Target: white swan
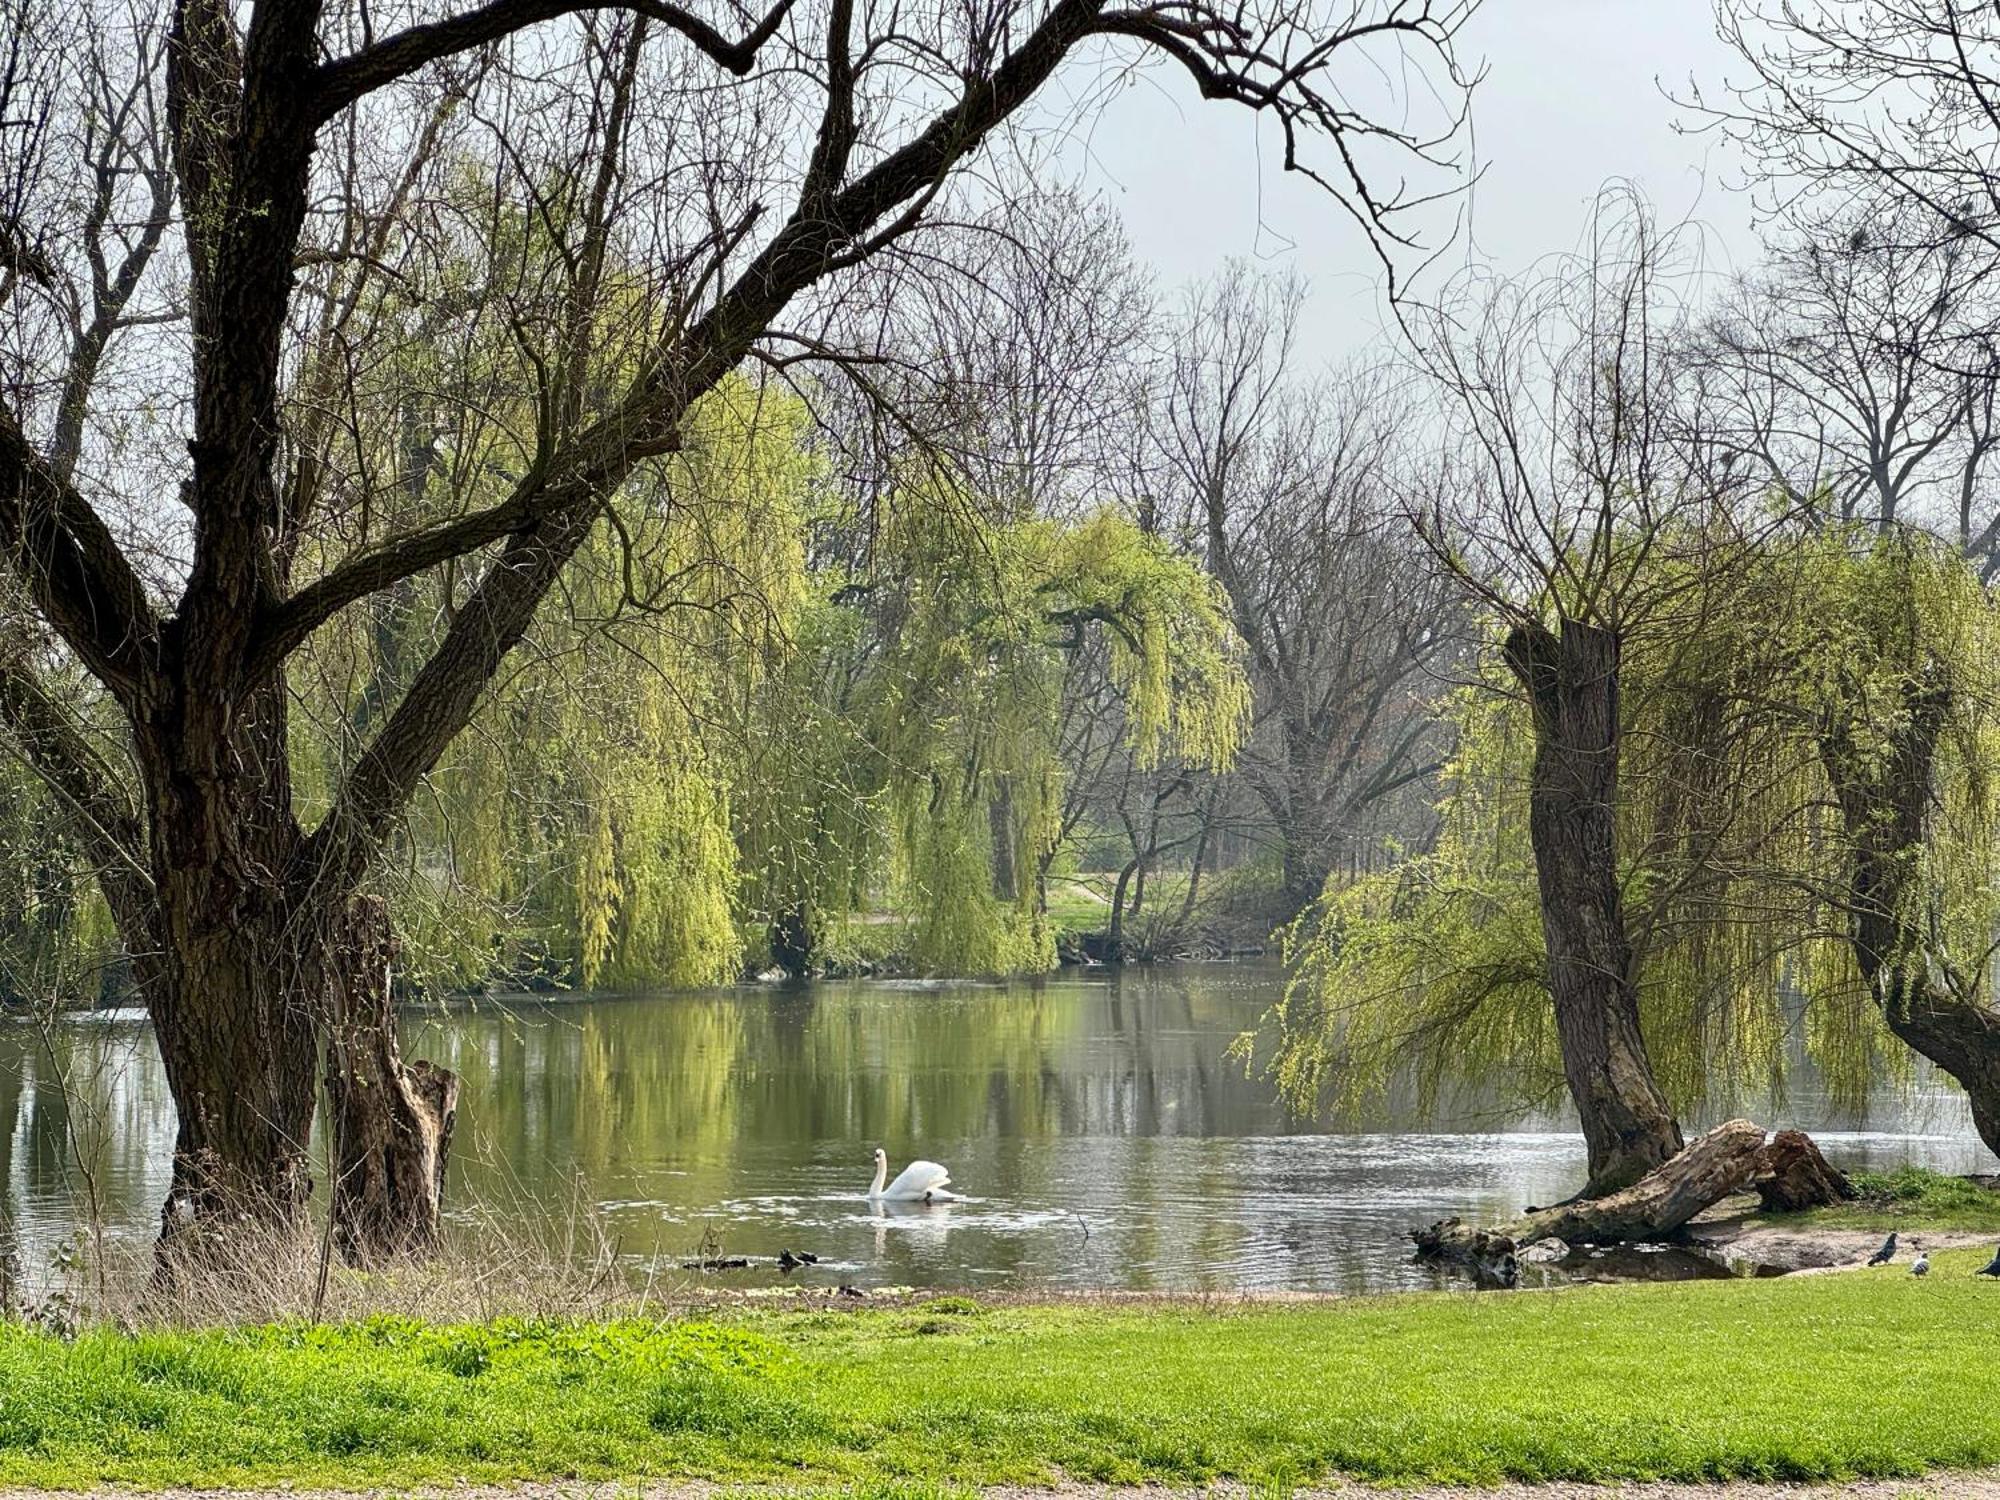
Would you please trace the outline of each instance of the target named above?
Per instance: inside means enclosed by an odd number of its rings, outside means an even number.
[[[872,1201],[914,1202],[929,1203],[956,1200],[960,1196],[945,1189],[950,1177],[947,1169],[936,1163],[924,1160],[912,1161],[886,1188],[887,1156],[882,1148],[875,1150],[875,1174],[867,1196]]]

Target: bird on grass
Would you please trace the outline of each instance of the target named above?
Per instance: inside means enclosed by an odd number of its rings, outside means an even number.
[[[1868,1259],[1867,1265],[1871,1267],[1887,1263],[1893,1258],[1897,1244],[1897,1233],[1892,1231],[1878,1251]]]
[[[2000,1251],[1996,1251],[1994,1258],[1989,1264],[1975,1274],[1982,1276],[2000,1278]]]
[[[1930,1268],[1927,1252],[1920,1252],[1917,1258],[1913,1263],[1911,1269],[1911,1275],[1920,1277],[1928,1275]]]

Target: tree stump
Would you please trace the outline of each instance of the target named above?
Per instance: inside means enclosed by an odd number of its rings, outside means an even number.
[[[1760,1207],[1766,1212],[1792,1212],[1852,1200],[1856,1195],[1852,1186],[1843,1174],[1829,1164],[1805,1131],[1783,1130],[1764,1148],[1763,1161],[1755,1183],[1760,1197]]]
[[[404,1066],[396,1034],[390,972],[396,949],[384,901],[365,895],[349,903],[330,967],[326,1087],[335,1160],[331,1204],[333,1241],[346,1262],[364,1267],[425,1256],[434,1249],[439,1235],[442,1192],[459,1085],[456,1074],[421,1059]]]
[[[1575,1243],[1604,1243],[1656,1239],[1674,1235],[1700,1212],[1750,1181],[1764,1161],[1765,1131],[1753,1122],[1735,1119],[1702,1136],[1673,1158],[1619,1192],[1533,1211],[1512,1222],[1477,1230],[1456,1219],[1447,1220],[1411,1234],[1420,1256],[1457,1262],[1479,1271],[1502,1254],[1512,1254],[1535,1241],[1552,1237]]]
[[[1518,1246],[1511,1237],[1498,1231],[1469,1229],[1456,1216],[1410,1233],[1420,1259],[1448,1260],[1469,1270],[1480,1285],[1511,1287],[1517,1283],[1519,1274]]]

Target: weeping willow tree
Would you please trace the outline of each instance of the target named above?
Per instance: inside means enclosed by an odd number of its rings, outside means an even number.
[[[1950,1075],[1967,1091],[1976,1128],[1988,1148],[2000,1155],[2000,1007],[1995,1007],[1993,958],[2000,926],[2000,826],[2000,607],[1959,553],[1922,534],[1898,530],[1887,533],[1866,555],[1832,553],[1811,603],[1833,649],[1808,656],[1800,700],[1825,780],[1825,845],[1839,854],[1824,887],[1829,919],[1845,943],[1821,944],[1808,980],[1816,995],[1865,997],[1894,1037]]]
[[[877,893],[908,963],[925,971],[1006,972],[1049,968],[1055,958],[1037,871],[1057,838],[1065,766],[1060,732],[1062,694],[1100,655],[1082,650],[1093,631],[1108,643],[1099,691],[1116,698],[1131,751],[1148,765],[1169,757],[1208,767],[1227,766],[1248,724],[1249,696],[1238,643],[1217,585],[1199,567],[1120,515],[1106,510],[1077,522],[999,517],[946,479],[928,474],[903,485],[887,507],[867,576],[830,578],[812,622],[812,648],[774,679],[764,710],[793,728],[760,762],[767,775],[755,798],[753,863],[777,961],[801,973]]]
[[[421,979],[452,986],[535,969],[586,986],[719,983],[769,958],[798,974],[842,953],[864,923],[886,930],[903,961],[930,972],[1022,972],[1050,967],[1055,956],[1034,871],[1055,842],[1064,774],[1060,701],[1096,663],[1135,757],[1221,767],[1234,755],[1250,709],[1238,644],[1216,585],[1190,560],[1110,511],[1075,522],[1008,518],[940,477],[908,482],[886,502],[867,571],[809,562],[806,542],[815,529],[852,524],[851,504],[829,485],[798,398],[734,379],[692,410],[678,448],[607,504],[610,519],[574,560],[561,606],[538,619],[520,661],[430,777],[375,879],[395,908],[409,967]],[[332,783],[354,727],[451,620],[449,578],[315,649],[317,736],[300,736],[306,789]],[[480,468],[442,442],[428,462],[445,474]]]
[[[69,828],[70,813],[61,796],[15,760],[0,761],[0,1008],[46,1008],[130,1000],[129,978],[109,909],[98,890],[90,854]]]
[[[744,962],[735,792],[747,775],[741,704],[786,655],[810,599],[804,549],[822,478],[798,395],[736,375],[723,376],[600,503],[606,523],[588,531],[510,663],[429,773],[368,878],[393,909],[406,974],[442,988],[527,975],[595,986],[710,983],[735,977]],[[358,369],[340,368],[346,399],[376,419],[351,425],[375,445],[351,459],[362,478],[344,546],[500,503],[533,465],[565,362],[586,405],[635,378],[645,356],[646,277],[595,240],[594,307],[572,307],[574,292],[544,274],[593,213],[588,180],[553,179],[529,202],[496,205],[473,167],[446,163],[433,228],[401,279],[377,291],[403,335]],[[482,574],[449,568],[405,578],[321,631],[291,673],[308,728],[293,740],[295,775],[307,808],[317,813],[349,774],[379,721],[451,632]],[[567,345],[534,355],[520,340],[522,324],[573,325]]]
[[[535,970],[588,986],[700,985],[734,978],[744,964],[735,794],[751,774],[740,708],[769,672],[784,672],[810,601],[803,540],[821,469],[806,443],[807,415],[798,398],[731,379],[690,410],[678,447],[606,505],[611,524],[594,532],[572,563],[563,600],[537,617],[516,672],[499,684],[432,775],[376,879],[393,902],[416,977],[451,986]],[[450,618],[449,592],[406,597],[390,622],[376,621],[345,643],[354,660],[338,664],[327,646],[315,660],[340,693],[315,719],[331,730],[305,743],[332,758],[394,664],[419,657]]]
[[[1911,1076],[1908,1043],[1971,1087],[1982,1133],[1994,1143],[1979,1091],[2000,1056],[2000,1019],[1991,1008],[1993,932],[2000,931],[1994,819],[2000,613],[1963,560],[1926,537],[1868,530],[1762,541],[1740,561],[1728,608],[1706,612],[1698,628],[1637,635],[1622,658],[1617,872],[1647,1050],[1677,1112],[1747,1091],[1779,1096],[1802,1060],[1838,1106],[1858,1110],[1876,1086]],[[1367,1113],[1401,1087],[1424,1109],[1450,1098],[1523,1108],[1557,1100],[1564,1085],[1529,834],[1529,710],[1499,663],[1496,639],[1484,682],[1461,690],[1448,705],[1460,746],[1442,782],[1440,839],[1431,851],[1381,875],[1334,884],[1289,933],[1287,993],[1267,1020],[1268,1066],[1285,1096],[1300,1108]]]

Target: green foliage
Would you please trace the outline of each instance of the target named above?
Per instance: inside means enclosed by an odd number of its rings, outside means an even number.
[[[734,978],[786,921],[834,960],[880,937],[879,906],[904,915],[893,946],[919,969],[971,973],[1043,970],[1055,957],[1036,872],[1051,861],[1063,775],[1061,715],[1078,686],[1116,698],[1136,755],[1225,765],[1247,724],[1249,693],[1221,591],[1194,563],[1110,511],[1072,525],[991,518],[975,497],[928,476],[889,497],[865,569],[807,555],[812,537],[853,524],[810,448],[808,414],[798,399],[735,380],[703,400],[683,427],[681,450],[622,491],[534,629],[515,670],[432,776],[383,879],[419,977],[446,985],[476,982],[500,967],[547,966],[585,986],[700,985]],[[301,686],[311,728],[299,736],[299,785],[319,800],[449,620],[452,584],[433,580],[323,633]],[[468,460],[449,452],[435,465],[458,473]],[[1083,682],[1101,655],[1105,681]]]
[[[1782,1089],[1803,1065],[1840,1106],[1858,1107],[1879,1080],[1909,1077],[1908,1053],[1891,1042],[1847,940],[1853,842],[1830,777],[1829,745],[1837,736],[1864,772],[1890,754],[1916,692],[1941,689],[1948,703],[1930,828],[1903,856],[1916,866],[1905,897],[1932,943],[1902,961],[1951,965],[1990,984],[1989,938],[2000,918],[1994,817],[2000,613],[1967,565],[1926,538],[1869,531],[1770,540],[1730,557],[1720,574],[1624,636],[1621,668],[1620,875],[1645,1034],[1660,1081],[1677,1108]],[[1434,850],[1387,873],[1331,886],[1289,933],[1290,983],[1268,1026],[1272,1075],[1297,1107],[1364,1113],[1404,1087],[1428,1105],[1447,1089],[1512,1106],[1547,1101],[1563,1085],[1550,1008],[1527,812],[1534,729],[1498,658],[1496,640],[1482,681],[1449,702],[1458,748],[1442,779],[1441,833]]]
[[[897,946],[911,966],[931,972],[994,973],[1042,970],[1053,963],[1053,934],[1037,874],[1055,861],[1065,703],[1089,668],[1085,633],[1099,631],[1108,643],[1106,690],[1121,702],[1128,740],[1138,757],[1226,765],[1248,724],[1248,686],[1221,590],[1198,567],[1116,513],[1100,512],[1076,524],[991,518],[977,500],[935,476],[923,476],[892,496],[867,579],[827,578],[823,604],[806,614],[798,649],[759,697],[757,720],[768,737],[747,804],[759,908],[772,919],[795,909],[828,947],[874,892],[905,919]]]
[[[2000,1190],[1969,1178],[1939,1173],[1922,1167],[1908,1166],[1886,1172],[1858,1171],[1847,1174],[1858,1197],[1850,1202],[1811,1211],[1807,1221],[1816,1225],[1873,1229],[1920,1228],[1961,1230],[2000,1234]]]
[[[783,649],[806,594],[803,529],[820,471],[804,445],[808,416],[797,400],[729,381],[702,401],[684,425],[682,449],[627,486],[566,576],[566,591],[538,617],[520,660],[430,778],[430,795],[412,808],[404,844],[384,876],[411,959],[423,976],[447,984],[478,981],[508,948],[540,954],[585,985],[707,984],[735,977],[744,959],[737,904],[741,875],[732,800],[743,777],[742,743],[715,733]],[[302,785],[325,787],[447,622],[451,585],[431,581],[437,597],[406,596],[388,618],[362,611],[315,648],[311,687],[335,684],[334,702],[309,693],[317,733],[298,736]]]
[[[708,985],[759,966],[774,930],[833,960],[890,942],[915,967],[948,973],[1042,970],[1055,956],[1040,883],[1057,852],[1068,716],[1086,699],[1116,725],[1140,764],[1227,765],[1248,725],[1248,688],[1222,590],[1192,561],[1111,510],[1071,523],[1022,516],[941,474],[914,468],[882,496],[859,497],[835,484],[804,401],[787,387],[736,375],[687,412],[665,453],[603,497],[603,517],[460,738],[433,769],[374,877],[391,904],[409,977],[433,989],[526,974],[589,986]],[[289,480],[329,518],[299,542],[294,585],[353,554],[503,502],[545,453],[551,421],[592,421],[632,375],[660,315],[656,289],[608,256],[586,330],[570,290],[584,183],[550,180],[529,205],[496,208],[468,165],[446,163],[421,237],[381,247],[400,274],[361,283],[335,268],[323,293],[374,340],[360,359],[345,335],[309,347],[294,379]],[[310,827],[438,646],[490,556],[401,580],[328,623],[291,665],[291,747],[298,814]],[[99,959],[105,930],[68,846],[27,854],[50,809],[31,786],[22,797],[22,964],[49,967],[37,944],[75,941]],[[8,888],[9,827],[0,818],[0,896]]]
[[[686,1477],[787,1485],[1046,1484],[1060,1477],[1122,1483],[1306,1483],[1334,1475],[1401,1483],[1884,1478],[2000,1463],[2000,1369],[1984,1355],[1993,1285],[1974,1276],[1986,1251],[1941,1253],[1923,1282],[1900,1267],[1835,1276],[1582,1288],[1545,1296],[1429,1295],[1215,1310],[1190,1304],[966,1308],[746,1315],[725,1323],[514,1323],[428,1328],[397,1319],[352,1326],[125,1333],[96,1328],[68,1343],[9,1325],[0,1332],[0,1482],[27,1485],[336,1485],[351,1488],[512,1479]]]
[[[95,865],[71,821],[68,805],[18,759],[0,755],[0,1006],[39,1009],[120,999],[127,993],[119,945],[109,910],[95,881]],[[76,700],[90,701],[79,683]]]

